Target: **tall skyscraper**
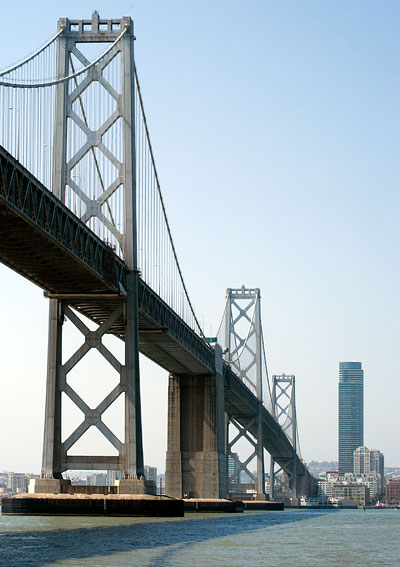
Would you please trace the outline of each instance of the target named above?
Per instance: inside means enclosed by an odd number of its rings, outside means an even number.
[[[356,449],[364,445],[364,420],[363,387],[363,372],[361,362],[339,362],[339,413],[338,450],[339,473],[353,472],[353,454]]]

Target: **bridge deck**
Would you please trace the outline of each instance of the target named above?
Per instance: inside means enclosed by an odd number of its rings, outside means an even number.
[[[6,151],[0,147],[0,261],[43,289],[51,296],[68,298],[68,304],[98,323],[102,323],[115,308],[118,302],[124,302],[124,288],[127,266],[120,258],[49,191]],[[213,366],[213,353],[193,332],[143,281],[139,278],[139,336],[141,352],[169,371],[179,373],[209,373]],[[123,338],[126,323],[122,315],[113,325],[110,332]]]
[[[124,302],[124,284],[128,268],[120,258],[49,191],[5,150],[0,146],[0,261],[43,289],[51,297],[64,297],[70,305],[97,323],[104,321],[120,302]],[[170,372],[180,374],[209,374],[215,371],[214,351],[153,291],[139,278],[138,302],[139,306],[139,348],[142,353]],[[225,395],[226,411],[245,427],[257,410],[258,400],[231,370],[228,365],[224,365]],[[284,432],[265,408],[263,412],[264,430],[264,446],[277,462],[286,470],[288,461],[293,455],[293,450]],[[122,315],[109,331],[123,339],[126,323]],[[298,470],[307,471],[298,456]],[[255,434],[255,426],[249,430]]]

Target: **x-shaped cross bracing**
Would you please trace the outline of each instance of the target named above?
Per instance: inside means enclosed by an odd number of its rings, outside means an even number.
[[[86,224],[91,217],[96,217],[113,235],[122,247],[123,243],[123,236],[117,227],[111,213],[111,206],[107,206],[111,220],[103,213],[102,208],[116,192],[120,186],[124,184],[124,175],[123,166],[117,157],[103,142],[103,137],[123,115],[121,105],[121,94],[117,92],[103,74],[105,68],[112,63],[113,59],[122,51],[118,43],[102,60],[91,68],[81,82],[76,81],[74,89],[67,96],[67,115],[83,133],[86,139],[84,143],[70,158],[66,165],[66,183],[86,206],[86,210],[81,216],[81,220]],[[104,186],[104,181],[101,175],[99,167],[96,167],[102,192],[99,196],[92,198],[74,179],[73,171],[77,164],[92,150],[93,160],[97,163],[93,148],[98,148],[114,167],[118,173],[116,178],[112,181],[108,187]],[[98,82],[116,103],[116,108],[96,130],[90,130],[82,100],[82,96],[85,92],[94,82]],[[88,60],[74,44],[69,53],[75,56],[84,66],[89,64]],[[73,107],[77,101],[80,105],[82,117],[77,114]]]
[[[91,331],[72,309],[66,305],[64,309],[64,314],[84,336],[84,342],[60,368],[60,390],[65,393],[68,397],[84,414],[84,419],[62,444],[62,450],[66,454],[71,448],[91,426],[95,426],[100,432],[120,453],[124,445],[102,420],[102,415],[115,401],[124,390],[125,373],[124,367],[103,343],[102,338],[112,325],[121,315],[123,307],[122,302],[95,331]],[[120,375],[120,381],[106,397],[94,408],[90,408],[71,386],[67,383],[67,375],[92,348],[96,348],[107,361]]]
[[[294,431],[294,418],[292,405],[292,397],[294,393],[293,389],[293,385],[291,381],[287,381],[275,380],[275,393],[274,406],[275,416],[278,422],[280,423],[283,430],[293,445],[294,441],[293,437]],[[292,408],[292,414],[290,411]]]
[[[255,482],[255,475],[248,469],[248,465],[257,455],[257,443],[249,432],[249,429],[256,423],[256,416],[255,416],[249,420],[246,426],[241,426],[234,418],[230,418],[231,423],[236,427],[238,431],[235,437],[228,444],[228,454],[236,463],[235,471],[229,478],[229,483],[242,471],[246,472],[251,479]],[[240,461],[236,453],[232,452],[233,447],[241,438],[244,438],[252,445],[254,449],[244,462]]]
[[[248,314],[249,310],[255,305],[257,298],[255,296],[247,298],[249,300],[247,306],[241,307],[235,299],[231,298],[230,311],[231,322],[230,323],[231,345],[234,344],[231,348],[230,357],[230,362],[232,367],[244,382],[248,383],[253,391],[257,389],[257,385],[250,377],[250,370],[255,366],[257,361],[255,350],[250,347],[250,340],[256,333],[254,317],[256,313],[254,312],[252,318]],[[249,324],[249,329],[246,337],[241,337],[237,330],[237,326],[244,318]],[[247,365],[243,367],[244,353],[250,354],[250,359]],[[233,305],[238,311],[236,317],[233,316]]]

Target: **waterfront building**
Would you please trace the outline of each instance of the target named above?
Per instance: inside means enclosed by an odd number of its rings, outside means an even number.
[[[390,502],[393,503],[399,503],[400,501],[400,479],[398,480],[388,480],[385,486],[385,500]]]
[[[332,490],[332,499],[336,499],[338,500],[345,499],[349,499],[354,501],[360,506],[364,506],[370,502],[370,493],[369,489],[366,485],[362,484],[344,483],[338,483],[333,485]]]
[[[378,479],[378,485],[377,494],[382,495],[384,491],[384,456],[378,449],[369,450],[366,446],[356,448],[353,455],[354,459],[354,469],[353,467],[354,474],[371,475],[375,474]]]
[[[373,473],[365,474],[346,473],[343,475],[338,475],[338,473],[329,473],[322,477],[318,481],[318,493],[320,497],[325,497],[331,500],[339,498],[337,495],[338,491],[337,488],[339,485],[344,486],[366,486],[369,491],[369,498],[372,497],[376,500],[380,495],[381,476],[378,473],[372,472]],[[349,496],[348,490],[345,494],[344,498],[354,498],[353,496]],[[363,502],[361,501],[363,500],[357,497],[357,501]]]
[[[337,471],[326,471],[325,473],[321,473],[318,482],[318,493],[320,497],[332,498],[332,489],[333,485],[339,482],[339,475]]]
[[[339,420],[338,443],[338,468],[340,475],[349,472],[353,472],[353,454],[356,449],[364,444],[364,418],[363,387],[364,377],[361,362],[339,362]]]
[[[376,499],[380,497],[382,493],[381,488],[381,475],[375,472],[365,473],[366,474],[360,473],[356,474],[346,473],[344,476],[344,482],[355,484],[363,484],[369,488],[371,498]]]
[[[11,494],[26,493],[28,484],[28,479],[25,473],[21,473],[9,472],[7,478],[7,489]]]
[[[318,493],[319,497],[325,497],[331,500],[333,491],[333,486],[336,482],[326,480],[324,479],[320,479],[322,480],[318,480]]]

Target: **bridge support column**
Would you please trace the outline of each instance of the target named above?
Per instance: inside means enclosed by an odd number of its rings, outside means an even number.
[[[297,492],[296,496],[304,495],[306,496],[310,496],[313,494],[312,493],[308,485],[309,485],[308,480],[304,474],[298,474],[297,477],[296,482],[297,488]]]
[[[215,376],[205,375],[169,375],[168,442],[166,461],[166,493],[171,497],[206,498],[225,498],[227,494],[227,484],[225,442],[224,387],[222,375],[217,372]]]
[[[51,299],[49,307],[49,325],[47,381],[46,394],[45,417],[44,437],[42,467],[41,474],[42,478],[51,478],[62,479],[62,474],[61,455],[60,451],[61,445],[61,397],[60,376],[62,349],[62,326],[64,317],[62,303],[55,299]]]
[[[130,272],[127,277],[127,282],[128,292],[126,302],[126,325],[125,348],[125,374],[124,378],[125,386],[125,442],[121,467],[124,473],[124,479],[136,479],[144,476],[144,469],[141,412],[140,389],[139,360],[138,325],[137,272]]]

